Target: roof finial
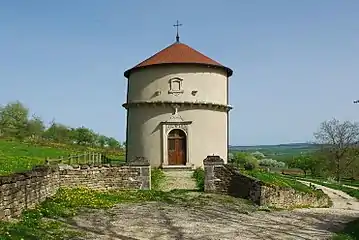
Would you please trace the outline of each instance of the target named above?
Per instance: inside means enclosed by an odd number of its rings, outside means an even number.
[[[176,40],[176,42],[179,42],[179,27],[183,25],[181,24],[180,24],[178,20],[177,20],[176,24],[172,26],[176,27],[177,31]]]

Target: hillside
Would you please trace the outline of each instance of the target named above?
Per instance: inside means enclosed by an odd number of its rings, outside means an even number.
[[[241,151],[248,152],[253,152],[258,151],[262,153],[268,157],[279,160],[284,160],[300,154],[303,153],[310,152],[318,149],[318,145],[307,143],[288,143],[288,144],[266,145],[244,146],[230,146],[229,148],[231,152]]]
[[[44,164],[46,158],[55,159],[59,158],[61,156],[67,156],[71,154],[78,154],[86,152],[103,152],[107,156],[114,159],[119,160],[124,160],[123,151],[110,151],[109,149],[99,148],[94,148],[75,145],[62,144],[56,143],[52,143],[34,144],[16,141],[0,140],[0,175],[6,175],[13,172],[19,172],[24,171],[30,169],[34,166]]]

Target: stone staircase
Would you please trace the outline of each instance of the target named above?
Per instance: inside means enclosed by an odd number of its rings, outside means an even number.
[[[195,180],[192,178],[193,170],[190,168],[186,169],[182,168],[181,169],[173,168],[171,169],[164,169],[165,179],[165,180],[162,186],[161,185],[161,190],[166,191],[170,191],[174,189],[180,189],[195,190],[197,189]]]

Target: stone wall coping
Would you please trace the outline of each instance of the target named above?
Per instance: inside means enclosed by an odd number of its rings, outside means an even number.
[[[22,172],[16,173],[6,176],[0,176],[0,185],[14,183],[20,181],[21,181],[35,177],[39,177],[46,176],[50,173],[54,172],[57,168],[53,166],[36,166],[29,170]]]
[[[224,165],[224,161],[220,156],[216,155],[217,156],[213,155],[211,156],[207,156],[207,158],[203,160],[203,164],[206,165]]]
[[[149,160],[147,158],[143,157],[134,157],[136,158],[127,162],[127,165],[132,166],[150,166]]]

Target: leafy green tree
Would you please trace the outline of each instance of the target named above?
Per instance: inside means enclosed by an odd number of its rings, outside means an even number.
[[[119,148],[120,146],[120,142],[115,139],[116,138],[111,137],[107,139],[107,145],[111,148]]]
[[[302,170],[305,176],[307,176],[308,171],[312,169],[314,166],[315,162],[312,157],[311,155],[303,154],[302,154],[298,156],[293,158],[293,159],[289,164],[290,167],[294,168],[298,168]]]
[[[246,165],[247,163],[251,163],[251,165],[254,165],[254,168],[258,166],[258,160],[251,154],[247,152],[235,152],[234,155],[234,162],[233,162],[237,167]]]
[[[256,151],[257,152],[253,152],[252,154],[256,159],[260,160],[265,158],[265,156],[262,152]]]
[[[43,121],[38,117],[34,115],[28,122],[27,124],[27,128],[28,136],[32,138],[40,138],[43,134],[45,130],[45,126]]]
[[[268,159],[264,158],[264,159],[259,160],[259,165],[262,166],[267,167],[280,168],[284,168],[286,166],[284,162],[281,162],[274,159]]]
[[[82,126],[73,130],[72,135],[72,139],[74,139],[77,144],[82,145],[95,145],[97,135],[91,130]]]
[[[1,134],[6,137],[14,137],[18,139],[23,139],[25,138],[27,134],[27,130],[29,110],[21,103],[21,102],[17,101],[15,102],[11,102],[9,103],[5,106],[0,108],[0,126]]]
[[[48,129],[45,130],[44,135],[45,138],[52,141],[62,143],[71,143],[72,136],[72,132],[70,128],[62,124],[57,123],[53,121]]]
[[[96,141],[98,146],[103,147],[101,148],[105,147],[108,141],[108,137],[107,137],[103,135],[98,135]]]

